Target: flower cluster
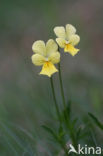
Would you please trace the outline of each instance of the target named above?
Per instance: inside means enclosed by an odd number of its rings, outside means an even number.
[[[32,55],[32,63],[36,65],[37,66],[42,66],[42,70],[41,70],[40,74],[46,75],[50,77],[51,77],[51,75],[58,71],[55,66],[54,64],[56,64],[60,62],[60,52],[58,50],[58,45],[65,50],[63,51],[69,53],[73,56],[77,54],[79,50],[80,49],[75,48],[75,46],[79,43],[80,39],[80,37],[76,34],[76,30],[75,27],[70,24],[67,24],[65,28],[63,26],[59,26],[54,28],[54,33],[55,33],[57,37],[56,39],[56,43],[53,39],[49,39],[46,44],[41,40],[39,40],[33,43],[32,49],[35,54]]]

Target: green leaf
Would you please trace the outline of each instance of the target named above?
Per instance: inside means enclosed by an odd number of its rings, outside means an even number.
[[[88,113],[88,114],[93,120],[98,127],[102,130],[103,130],[103,125],[92,113]]]
[[[67,111],[70,118],[71,115],[71,103],[72,103],[69,99],[67,106]]]
[[[66,110],[64,110],[64,113],[67,112],[69,119],[71,116],[71,101],[69,100],[67,104]]]
[[[67,121],[69,117],[70,120],[71,116],[71,101],[68,101],[66,108],[66,109],[63,110],[61,116],[61,118],[65,120],[66,121]]]
[[[65,134],[65,133],[62,126],[60,126],[58,131],[59,137],[59,138],[63,138]]]
[[[80,126],[78,130],[77,131],[77,135],[76,133],[77,140],[78,140],[81,134],[82,129],[81,128]]]
[[[72,131],[74,128],[74,131],[78,120],[78,118],[74,118],[69,124],[70,124]]]
[[[57,134],[50,128],[45,125],[42,125],[43,128],[49,133],[57,140],[58,140]]]

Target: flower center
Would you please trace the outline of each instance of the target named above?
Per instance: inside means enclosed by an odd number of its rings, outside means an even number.
[[[69,41],[66,40],[65,44],[67,44],[65,45],[69,44]]]
[[[67,52],[72,51],[70,50],[74,50],[74,47],[69,43],[65,43],[65,47],[64,51]]]
[[[45,61],[44,65],[46,66],[44,67],[49,67],[50,65],[50,61]]]
[[[48,58],[45,58],[45,61],[48,62]]]

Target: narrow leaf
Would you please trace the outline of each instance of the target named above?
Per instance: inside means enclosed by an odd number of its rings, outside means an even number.
[[[43,128],[49,133],[57,140],[57,134],[50,128],[45,125],[42,125]]]
[[[103,130],[103,125],[92,113],[88,113],[88,114],[93,120],[98,127],[102,130]]]

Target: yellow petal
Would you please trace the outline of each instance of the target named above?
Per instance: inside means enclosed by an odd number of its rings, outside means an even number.
[[[40,74],[47,75],[48,77],[52,77],[50,76],[56,72],[58,72],[58,71],[54,65],[50,62],[48,61],[49,62],[45,62],[40,73]]]
[[[64,38],[64,40],[66,36],[65,29],[63,26],[57,26],[59,27],[55,27],[54,30],[55,33],[57,37]]]
[[[69,41],[73,46],[77,45],[80,41],[80,37],[77,35],[72,35],[69,40]]]
[[[35,42],[34,42],[32,46],[32,48],[33,52],[43,55],[45,55],[46,49],[44,41],[39,40]]]
[[[66,29],[67,39],[71,38],[69,37],[77,32],[76,31],[76,30],[74,26],[70,24],[68,24],[66,25]]]
[[[56,41],[61,48],[64,48],[65,46],[65,41],[66,43],[65,39],[61,38],[56,38]]]
[[[74,48],[71,44],[66,44],[65,47],[64,51],[67,52],[68,52],[73,56],[77,54],[79,50],[79,49]]]
[[[52,53],[57,51],[58,47],[58,46],[54,40],[53,39],[49,39],[47,43],[46,44],[46,55],[48,56]]]
[[[32,63],[36,65],[36,66],[40,66],[44,64],[45,60],[45,56],[44,58],[43,56],[39,54],[36,54],[32,55],[31,59],[32,57]]]
[[[60,62],[60,53],[59,52],[55,52],[53,53],[52,53],[48,59],[50,59],[48,60],[54,64],[56,64]]]

